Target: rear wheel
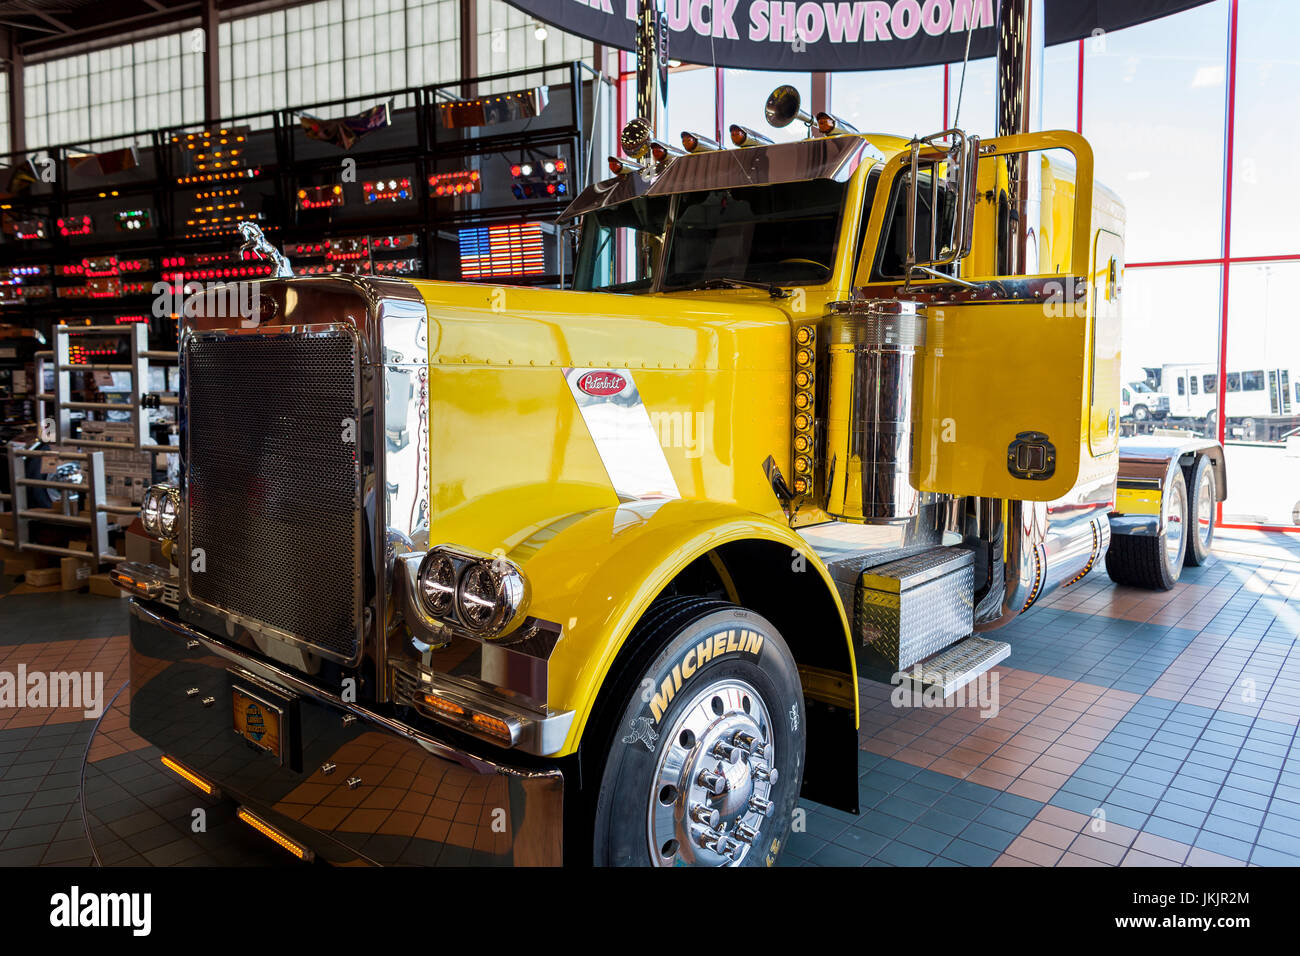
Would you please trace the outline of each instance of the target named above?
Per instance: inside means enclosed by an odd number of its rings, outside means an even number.
[[[628,667],[618,689],[607,702],[604,726],[592,729],[606,747],[593,821],[593,862],[598,865],[701,866],[771,866],[788,838],[803,773],[805,720],[800,680],[793,657],[777,630],[760,615],[724,602],[674,598],[633,635],[639,646],[659,650],[641,664]]]
[[[1200,566],[1208,562],[1212,549],[1215,527],[1215,513],[1216,495],[1215,474],[1208,456],[1201,455],[1196,461],[1195,465],[1185,472],[1189,490],[1189,513],[1187,525],[1187,542],[1185,564],[1189,566]]]
[[[1157,590],[1169,590],[1180,576],[1188,543],[1187,526],[1187,483],[1182,471],[1178,468],[1162,496],[1163,529],[1158,536],[1142,535],[1113,535],[1106,557],[1107,573],[1115,583]]]

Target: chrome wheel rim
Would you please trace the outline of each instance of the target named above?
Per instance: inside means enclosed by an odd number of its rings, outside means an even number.
[[[1196,503],[1197,521],[1196,532],[1202,551],[1209,547],[1213,523],[1213,483],[1211,474],[1208,470],[1203,473],[1202,478],[1198,486]]]
[[[1181,553],[1183,543],[1185,508],[1183,487],[1174,483],[1166,497],[1165,522],[1165,547],[1166,557],[1171,568],[1176,569]]]
[[[765,821],[773,810],[772,793],[778,777],[771,719],[764,701],[749,683],[728,677],[700,689],[678,714],[665,739],[655,771],[647,821],[650,857],[655,866],[734,866],[742,863],[759,840]]]

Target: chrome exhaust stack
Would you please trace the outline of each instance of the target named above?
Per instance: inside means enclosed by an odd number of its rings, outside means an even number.
[[[921,497],[912,479],[916,425],[920,410],[920,392],[926,336],[927,315],[924,305],[892,298],[849,302],[832,315],[830,326],[826,466],[827,482],[825,512],[847,521],[892,523],[917,517]]]

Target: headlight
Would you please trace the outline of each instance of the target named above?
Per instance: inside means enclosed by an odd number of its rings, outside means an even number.
[[[427,612],[436,617],[444,617],[451,613],[456,593],[456,568],[450,557],[436,549],[428,553],[422,562],[417,576],[419,596]]]
[[[176,535],[180,503],[179,490],[174,486],[167,484],[158,484],[149,488],[145,495],[140,514],[145,531],[152,536],[167,539],[174,539]]]
[[[474,632],[497,633],[514,618],[522,603],[524,593],[522,576],[505,560],[495,562],[481,561],[468,565],[461,575],[457,592],[457,608],[462,622]]]

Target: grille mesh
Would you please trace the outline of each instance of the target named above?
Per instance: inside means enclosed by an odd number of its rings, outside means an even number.
[[[189,573],[189,591],[196,599],[284,631],[339,659],[355,658],[360,597],[358,531],[360,516],[357,452],[361,426],[358,421],[353,443],[345,442],[343,421],[356,421],[356,348],[350,336],[276,336],[246,335],[223,340],[194,340],[186,350],[189,444],[187,488],[190,547],[205,549],[206,571]]]

